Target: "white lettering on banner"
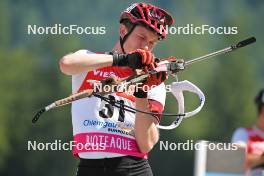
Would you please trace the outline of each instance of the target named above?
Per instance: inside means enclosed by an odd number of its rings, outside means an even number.
[[[128,150],[132,151],[132,144],[130,140],[122,139],[124,138],[115,137],[111,137],[110,141],[108,137],[108,136],[101,135],[91,136],[87,135],[86,137],[86,141],[91,147],[96,146],[104,146],[106,148],[115,148],[121,150]],[[107,145],[108,144],[110,145]]]
[[[99,76],[107,78],[108,77],[116,76],[117,77],[114,72],[106,72],[98,70],[94,70],[93,72],[95,76]]]
[[[98,146],[102,145],[106,147],[107,148],[115,148],[121,150],[127,150],[132,151],[132,145],[130,140],[122,139],[124,138],[115,137],[111,137],[110,141],[108,137],[109,136],[99,135],[92,135],[94,136],[87,135],[86,138],[86,142],[91,146]]]
[[[92,71],[94,72],[94,75],[97,75],[101,72],[97,70],[96,70]]]
[[[111,137],[110,148],[117,148],[121,150],[130,150],[130,151],[132,150],[132,146],[131,141],[130,141],[120,138]]]
[[[99,135],[95,136],[91,136],[87,135],[86,138],[86,142],[89,143],[97,145],[98,144],[106,144],[108,141],[108,136]]]

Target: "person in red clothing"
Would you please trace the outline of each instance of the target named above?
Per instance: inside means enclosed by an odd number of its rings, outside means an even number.
[[[91,175],[116,175],[125,175],[152,176],[152,171],[147,159],[148,154],[158,141],[159,137],[159,133],[156,126],[160,121],[161,116],[154,117],[150,115],[139,113],[134,114],[115,107],[95,97],[93,97],[73,102],[72,107],[72,118],[74,141],[79,144],[89,144],[87,148],[81,148],[75,147],[74,154],[80,158],[77,174],[78,176]],[[164,10],[151,4],[143,3],[136,3],[129,6],[126,10],[121,13],[120,22],[120,39],[113,48],[110,53],[101,54],[86,50],[80,50],[74,53],[66,55],[60,60],[60,69],[64,74],[72,76],[72,92],[74,93],[93,87],[88,80],[103,80],[110,77],[124,78],[132,75],[135,69],[143,69],[155,67],[154,58],[152,51],[158,41],[166,38],[166,31],[167,27],[172,25],[174,21],[172,17]],[[144,84],[148,86],[156,85],[156,87],[146,91],[139,89],[131,95],[125,92],[111,93],[108,97],[140,110],[162,113],[165,105],[166,91],[164,83],[166,76],[166,72],[159,72],[157,75],[149,76]],[[124,130],[129,128],[133,133]]]
[[[243,147],[247,147],[246,164],[247,174],[251,176],[260,176],[264,174],[264,89],[262,89],[257,95],[255,99],[255,101],[257,108],[258,113],[258,117],[254,126],[250,128],[239,128],[235,131],[233,135],[232,140],[233,143],[237,143],[241,146]]]

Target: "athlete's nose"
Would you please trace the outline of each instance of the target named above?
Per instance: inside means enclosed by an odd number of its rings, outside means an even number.
[[[147,43],[145,44],[140,48],[146,49],[144,50],[152,51],[153,47],[152,47],[148,44]]]
[[[145,41],[141,41],[140,46],[141,49],[144,49],[149,50],[148,42],[144,40]]]

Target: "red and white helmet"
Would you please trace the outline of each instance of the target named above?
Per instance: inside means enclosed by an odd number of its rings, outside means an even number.
[[[125,10],[121,14],[120,18],[120,22],[121,24],[124,20],[128,20],[135,25],[140,24],[146,25],[149,28],[155,31],[160,36],[159,39],[163,39],[167,36],[166,28],[171,26],[174,22],[174,20],[170,14],[164,10],[151,4],[145,3],[135,3],[131,5]]]

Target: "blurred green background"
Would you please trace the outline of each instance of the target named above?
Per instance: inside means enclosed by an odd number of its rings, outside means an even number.
[[[79,0],[75,1],[67,0],[0,0],[0,7],[0,98],[0,175],[16,176],[73,175],[76,171],[77,161],[72,155],[71,151],[27,151],[27,140],[42,142],[54,142],[57,138],[64,142],[72,140],[70,106],[63,107],[44,114],[37,125],[32,125],[31,120],[35,112],[41,107],[53,101],[71,94],[71,78],[62,74],[59,69],[58,62],[63,55],[81,49],[88,49],[94,51],[110,51],[119,37],[118,33],[119,25],[118,20],[120,12],[134,1],[110,0]],[[206,62],[201,62],[193,65],[179,75],[180,80],[188,79],[202,89],[206,96],[206,104],[202,111],[192,119],[185,120],[178,129],[167,131],[161,131],[160,140],[172,142],[184,142],[188,139],[196,140],[203,139],[212,141],[229,142],[233,131],[240,126],[250,127],[254,123],[256,116],[253,98],[260,88],[264,87],[264,62],[263,55],[264,37],[263,32],[264,2],[260,0],[187,0],[163,1],[147,1],[168,10],[176,19],[174,26],[183,26],[187,24],[193,24],[197,26],[205,24],[212,26],[238,26],[238,34],[234,35],[176,35],[169,35],[168,40],[162,41],[155,50],[155,55],[159,57],[166,57],[172,55],[186,59],[196,57],[230,45],[250,36],[254,36],[258,39],[255,44],[229,54],[219,56]],[[194,151],[160,151],[158,143],[150,155],[150,161],[155,175],[193,175]],[[56,24],[68,25],[75,24],[82,26],[106,26],[106,35],[27,35],[27,26],[35,24],[42,26],[52,26]],[[166,112],[176,112],[177,103],[169,93],[166,103]],[[186,102],[187,110],[194,108],[197,104],[196,96],[186,95]],[[162,123],[172,121],[165,117]]]

